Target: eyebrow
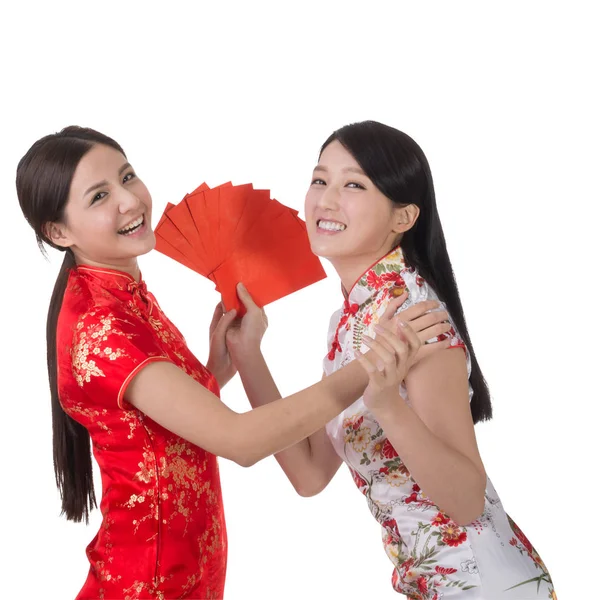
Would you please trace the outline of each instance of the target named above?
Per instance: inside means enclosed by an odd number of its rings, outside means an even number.
[[[87,189],[84,193],[84,196],[87,196],[90,192],[109,184],[108,183],[105,179]],[[121,175],[126,169],[131,167],[131,164],[127,162],[119,169],[118,174]]]
[[[347,167],[342,169],[342,172],[350,172],[365,176],[367,176],[366,175],[363,170],[357,167]],[[313,171],[321,171],[328,172],[328,170],[325,166],[317,165],[314,169]]]

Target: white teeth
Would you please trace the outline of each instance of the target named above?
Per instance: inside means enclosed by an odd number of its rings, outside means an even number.
[[[118,231],[119,234],[125,235],[129,235],[139,228],[143,224],[144,220],[143,215],[125,227]]]
[[[320,229],[324,229],[330,231],[343,231],[346,229],[346,225],[339,223],[328,221],[323,220],[319,220],[317,224]]]

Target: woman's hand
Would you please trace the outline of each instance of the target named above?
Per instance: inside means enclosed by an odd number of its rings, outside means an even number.
[[[447,337],[441,341],[425,344],[429,340],[449,332],[452,327],[448,320],[450,315],[444,310],[439,310],[440,302],[433,300],[423,301],[395,315],[398,310],[409,296],[406,292],[394,299],[389,303],[378,324],[393,331],[394,324],[400,320],[406,322],[422,343],[411,365],[416,363],[436,352],[450,347],[451,340]]]
[[[374,326],[377,334],[375,339],[363,335],[363,343],[369,347],[371,351],[365,354],[356,351],[355,356],[369,376],[369,382],[363,397],[365,404],[369,409],[374,411],[392,402],[397,402],[399,397],[399,389],[409,370],[414,363],[422,343],[418,336],[405,321],[396,321],[395,326],[395,332],[379,325]]]
[[[226,342],[226,335],[236,316],[236,311],[234,310],[224,313],[223,305],[220,302],[215,309],[209,330],[209,355],[206,367],[215,377],[221,390],[230,379],[236,374],[237,370],[231,359]]]
[[[260,344],[268,326],[268,320],[265,311],[257,306],[254,302],[250,294],[242,283],[238,283],[237,288],[238,296],[246,309],[246,313],[242,318],[235,321],[227,331],[226,336],[226,341],[227,347],[235,362],[242,360],[249,355],[260,351]]]

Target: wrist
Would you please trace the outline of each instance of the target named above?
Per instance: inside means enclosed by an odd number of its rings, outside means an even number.
[[[215,379],[217,382],[219,389],[222,389],[228,380],[226,376],[214,361],[209,358],[206,363],[206,368]]]
[[[228,375],[222,375],[220,376],[213,374],[214,375],[218,385],[220,391],[221,390],[226,386],[226,385],[232,378],[232,376]]]
[[[258,363],[262,362],[264,360],[260,346],[245,346],[233,347],[229,349],[230,354],[232,361],[238,370],[247,370]]]
[[[369,409],[375,416],[380,424],[394,420],[402,417],[405,412],[410,409],[402,396],[395,389],[390,391],[380,394],[376,400],[370,404]]]

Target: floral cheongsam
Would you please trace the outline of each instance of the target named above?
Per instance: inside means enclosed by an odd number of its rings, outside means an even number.
[[[359,490],[365,495],[370,511],[381,526],[384,548],[394,567],[392,583],[395,590],[414,600],[448,600],[456,598],[467,600],[518,600],[556,598],[548,572],[541,558],[521,531],[505,512],[492,483],[487,479],[484,511],[480,518],[465,527],[458,526],[423,493],[387,438],[384,432],[361,398],[328,424],[326,430],[336,451],[348,466]],[[324,360],[324,371],[328,375],[353,360],[353,350],[369,350],[362,343],[363,335],[375,336],[373,329],[383,314],[396,289],[405,288],[410,295],[400,311],[427,299],[438,299],[434,291],[414,269],[406,265],[401,248],[396,248],[367,271],[352,288],[341,309],[333,315],[328,336],[328,354]],[[471,370],[469,353],[454,327],[446,336],[451,336],[451,347],[462,347],[467,355],[469,374]],[[402,386],[399,393],[408,403],[406,388]]]
[[[81,265],[71,270],[58,322],[57,336],[59,397],[64,410],[89,431],[95,457],[100,468],[102,483],[101,511],[103,518],[100,530],[87,548],[91,569],[78,599],[222,599],[225,579],[227,544],[217,457],[165,429],[129,404],[124,397],[129,382],[146,365],[154,361],[170,361],[215,394],[220,394],[216,380],[188,349],[182,335],[166,317],[145,285],[123,272]]]

